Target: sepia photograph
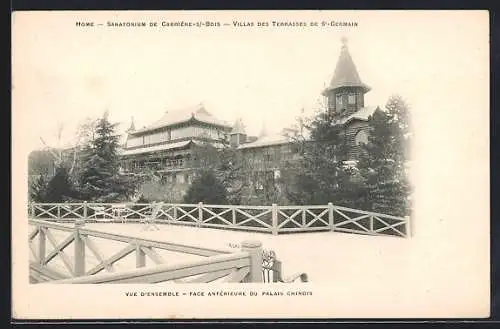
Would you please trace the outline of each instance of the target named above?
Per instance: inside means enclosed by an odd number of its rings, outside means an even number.
[[[18,12],[13,15],[12,77],[13,131],[13,244],[14,314],[31,318],[86,317],[291,317],[488,317],[489,308],[489,53],[487,12],[259,11],[193,12],[53,12]],[[27,296],[43,296],[47,304],[32,312]],[[137,311],[137,302],[156,305]],[[159,304],[177,304],[166,311]]]

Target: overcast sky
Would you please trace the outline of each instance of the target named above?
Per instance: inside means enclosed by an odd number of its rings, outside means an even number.
[[[30,148],[42,147],[39,137],[43,137],[50,145],[57,145],[56,133],[58,124],[64,124],[64,143],[73,138],[75,126],[86,117],[96,117],[109,110],[111,120],[121,123],[121,130],[126,129],[133,115],[138,128],[159,119],[165,111],[203,103],[216,117],[232,122],[238,117],[242,118],[250,134],[258,134],[264,121],[269,131],[277,131],[292,124],[302,107],[308,115],[317,105],[322,90],[331,80],[340,51],[342,35],[349,38],[349,49],[362,80],[373,88],[366,96],[365,105],[383,106],[391,94],[398,93],[407,99],[415,111],[431,104],[435,107],[434,96],[440,101],[459,91],[453,85],[459,78],[467,78],[471,71],[480,69],[483,53],[473,51],[485,43],[468,31],[475,26],[475,21],[460,19],[460,14],[439,15],[435,13],[347,12],[262,13],[251,16],[247,13],[202,14],[132,13],[34,13],[29,17],[14,17],[14,66],[13,75],[14,87],[20,97],[14,101],[14,110],[22,112],[23,126],[28,127],[23,135]],[[208,20],[231,23],[239,17],[255,23],[261,20],[341,21],[358,22],[358,27],[259,28],[255,27],[183,28],[122,28],[105,26],[107,21],[155,21],[159,22],[179,19]],[[74,26],[76,20],[104,24],[104,27],[84,28]]]

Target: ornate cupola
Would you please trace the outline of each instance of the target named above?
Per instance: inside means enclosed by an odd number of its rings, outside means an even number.
[[[135,130],[135,125],[134,118],[132,115],[131,119],[131,123],[129,127],[126,131],[128,133],[134,132]]]
[[[325,89],[322,94],[327,98],[328,110],[331,115],[337,117],[342,117],[353,113],[364,107],[364,94],[368,92],[371,88],[362,82],[357,71],[356,67],[348,50],[347,42],[347,38],[343,37],[341,40],[342,46],[333,77],[328,88]]]
[[[230,135],[230,142],[231,146],[236,147],[240,145],[241,144],[246,143],[247,136],[244,125],[241,119],[237,119],[234,124],[232,129],[229,135]]]

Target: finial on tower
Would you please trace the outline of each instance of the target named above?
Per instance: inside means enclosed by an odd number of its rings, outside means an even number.
[[[127,130],[127,132],[135,131],[135,125],[134,118],[132,115],[131,119],[131,123],[130,126]]]
[[[342,48],[347,48],[348,40],[349,39],[345,36],[344,36],[342,37],[341,38]]]

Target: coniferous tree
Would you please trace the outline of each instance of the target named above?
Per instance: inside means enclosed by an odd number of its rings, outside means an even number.
[[[185,196],[184,197],[184,202],[189,203],[196,203],[201,202],[209,204],[227,204],[227,193],[226,189],[217,177],[213,170],[204,170],[194,179]]]
[[[291,161],[284,174],[286,180],[290,182],[286,187],[287,196],[292,202],[300,204],[325,204],[329,202],[339,205],[355,207],[365,203],[364,184],[353,179],[353,173],[350,169],[345,167],[343,162],[346,158],[347,152],[342,126],[336,124],[331,116],[326,111],[322,111],[304,126],[309,132],[310,136],[309,140],[302,139],[297,141],[295,146],[300,154],[299,161]]]
[[[29,186],[29,197],[30,201],[37,202],[45,202],[45,195],[47,188],[48,181],[47,176],[47,175],[42,173],[31,182]]]
[[[65,166],[60,166],[56,168],[55,174],[48,182],[45,190],[42,194],[43,198],[43,202],[62,202],[72,198],[74,194],[74,192],[69,176],[68,171]]]
[[[224,187],[227,193],[227,202],[231,204],[240,204],[241,202],[242,192],[247,183],[247,178],[245,174],[245,167],[244,160],[240,153],[236,149],[226,146],[224,146],[220,151],[220,162],[217,168],[216,173],[218,179]]]
[[[371,130],[368,142],[364,147],[366,151],[360,162],[360,169],[368,184],[371,207],[373,211],[399,216],[409,215],[411,207],[409,198],[411,187],[408,177],[406,167],[409,161],[411,135],[409,109],[406,102],[398,95],[389,97],[386,107],[386,111],[378,110],[368,119]]]
[[[239,204],[241,200],[241,193],[246,182],[246,178],[244,174],[244,162],[239,152],[235,149],[223,144],[222,148],[217,148],[209,144],[202,144],[194,147],[191,166],[196,169],[195,178],[207,172],[211,172],[226,190],[226,197],[225,202],[233,204]]]
[[[112,202],[122,200],[127,198],[134,194],[135,190],[135,182],[130,178],[119,174],[119,157],[118,152],[119,138],[115,131],[116,125],[109,122],[106,112],[103,117],[97,120],[95,127],[95,136],[87,142],[83,150],[83,157],[79,177],[80,197],[86,200],[101,202]]]

